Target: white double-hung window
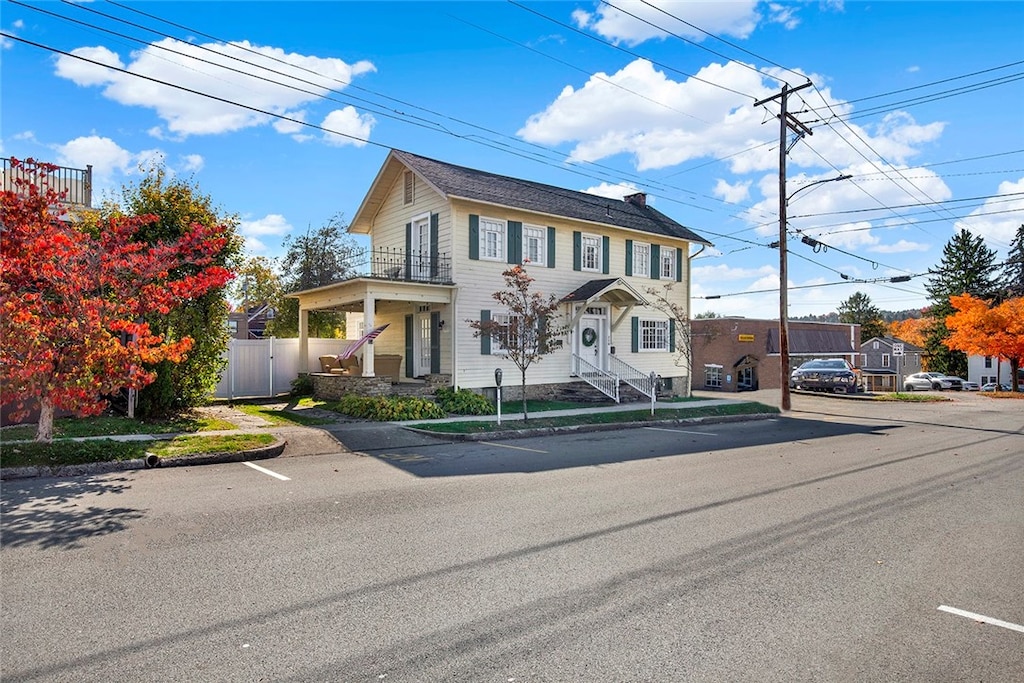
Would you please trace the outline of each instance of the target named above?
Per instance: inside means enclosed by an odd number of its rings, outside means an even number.
[[[546,229],[542,227],[529,225],[523,225],[523,254],[524,260],[532,264],[537,264],[543,266],[547,266],[546,239]]]
[[[581,269],[585,271],[602,272],[602,240],[600,236],[583,234],[581,237]]]
[[[481,217],[479,221],[480,247],[480,259],[484,260],[505,261],[506,257],[505,245],[506,233],[506,223],[502,220]]]
[[[632,272],[633,276],[650,277],[650,272],[651,248],[650,244],[637,242],[633,242],[632,267]]]
[[[669,324],[667,320],[639,320],[639,351],[669,351]]]
[[[492,334],[492,340],[491,351],[492,355],[506,355],[509,348],[523,350],[528,353],[532,352],[537,346],[537,328],[527,328],[523,317],[507,314],[493,314],[492,319],[503,331]]]
[[[667,247],[662,247],[660,251],[660,278],[670,280],[675,279],[676,253],[675,249]]]

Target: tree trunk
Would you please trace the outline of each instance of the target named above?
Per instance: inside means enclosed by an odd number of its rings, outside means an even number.
[[[54,411],[52,401],[49,396],[40,397],[40,413],[35,441],[50,443],[53,439],[53,419]]]
[[[1020,364],[1018,359],[1010,359],[1011,375],[1011,392],[1018,392],[1020,389],[1020,382],[1018,378]],[[998,382],[998,374],[997,376],[997,384]]]
[[[524,368],[521,372],[521,390],[523,413],[523,417],[524,421],[528,421],[527,408],[526,379],[526,372]]]

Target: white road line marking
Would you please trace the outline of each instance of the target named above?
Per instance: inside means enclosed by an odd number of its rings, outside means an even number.
[[[532,452],[539,453],[548,453],[548,451],[528,448],[508,445],[491,442],[486,442],[482,441],[478,443],[489,445],[506,448],[512,449]]]
[[[290,481],[289,477],[277,473],[248,461],[244,461],[243,464],[255,470],[283,481]]]
[[[1024,626],[992,618],[979,614],[943,605],[936,609],[956,615],[975,620],[983,623],[1001,627],[1024,633]]]
[[[644,429],[659,431],[663,431],[677,433],[698,435],[711,436],[717,436],[717,434],[708,433],[704,432],[700,432],[681,430],[662,428],[644,427]]]

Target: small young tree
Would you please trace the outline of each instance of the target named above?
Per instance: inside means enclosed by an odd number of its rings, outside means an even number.
[[[224,286],[232,276],[226,268],[212,264],[227,238],[217,229],[196,224],[178,238],[143,243],[137,235],[157,217],[111,216],[88,230],[66,220],[56,191],[31,185],[0,193],[0,390],[0,404],[16,406],[15,417],[23,417],[37,401],[40,411],[36,440],[51,441],[55,407],[85,415],[99,413],[107,404],[102,397],[126,388],[141,389],[157,376],[146,367],[164,361],[179,362],[193,346],[192,337],[167,337],[154,333],[144,319],[145,314],[166,315],[182,303]],[[27,161],[24,165],[49,171],[56,167]],[[12,168],[22,167],[22,163],[12,159]]]
[[[991,356],[1008,359],[1011,365],[1012,391],[1018,391],[1017,373],[1024,360],[1024,297],[1009,299],[993,307],[986,301],[967,295],[951,297],[951,304],[957,312],[946,318],[945,323],[951,334],[946,341],[949,348],[969,354]]]
[[[660,287],[647,287],[646,292],[651,298],[651,306],[668,316],[672,321],[675,335],[674,344],[676,354],[674,362],[676,366],[686,368],[688,379],[692,366],[693,338],[691,321],[688,315],[687,306],[672,297],[674,282],[668,282]],[[705,344],[709,343],[712,339],[718,336],[717,326],[709,326],[704,335]],[[702,319],[716,319],[716,314],[701,314],[696,317]],[[685,395],[689,395],[690,387],[692,383],[688,381]]]
[[[528,368],[544,356],[562,346],[562,338],[567,332],[567,327],[552,320],[560,305],[554,295],[545,296],[541,293],[529,291],[534,280],[521,265],[516,264],[502,273],[506,288],[492,293],[492,298],[504,307],[508,314],[487,320],[467,320],[476,337],[488,336],[502,349],[506,357],[520,370],[524,421],[528,418],[527,409],[526,376]]]

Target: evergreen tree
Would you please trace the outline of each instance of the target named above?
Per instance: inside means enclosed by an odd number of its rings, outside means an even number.
[[[982,238],[962,229],[944,247],[942,260],[935,270],[930,271],[931,275],[925,286],[932,303],[930,314],[934,320],[926,335],[926,352],[929,356],[928,366],[931,370],[958,376],[967,376],[967,354],[949,349],[944,343],[951,335],[946,326],[946,317],[956,312],[949,298],[965,294],[986,300],[994,298],[998,290],[995,274],[996,253],[985,245]]]
[[[860,343],[864,342],[875,337],[886,337],[887,327],[878,308],[872,304],[869,296],[857,291],[838,307],[839,321],[843,323],[860,325]]]
[[[1024,223],[1018,229],[1015,236],[1010,245],[1009,251],[1002,275],[1002,282],[1004,286],[1006,299],[1020,297],[1024,297]]]

